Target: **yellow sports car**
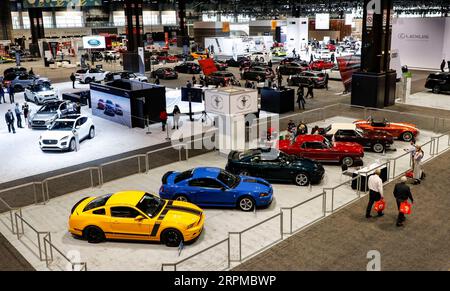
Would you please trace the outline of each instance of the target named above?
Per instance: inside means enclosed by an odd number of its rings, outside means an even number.
[[[192,52],[191,55],[195,60],[201,59],[199,60],[206,59],[208,58],[208,55],[206,53],[202,52]]]
[[[190,242],[198,238],[203,229],[205,217],[202,209],[190,203],[185,202],[164,200],[151,194],[140,191],[126,191],[97,197],[85,198],[80,201],[72,208],[69,220],[69,232],[76,236],[82,237],[91,243],[99,243],[107,239],[159,241],[170,247],[177,247],[182,242]]]

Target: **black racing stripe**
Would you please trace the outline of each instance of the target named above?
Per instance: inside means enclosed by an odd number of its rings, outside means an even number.
[[[150,235],[151,237],[155,237],[157,234],[160,227],[161,223],[155,223],[155,224]]]
[[[163,220],[170,209],[169,207],[166,207],[161,213],[157,220]]]
[[[170,210],[181,211],[194,214],[200,216],[201,216],[202,212],[194,209],[180,206],[171,206],[166,208],[166,209],[169,208]]]
[[[172,206],[174,201],[173,200],[169,200],[167,204],[167,206]]]

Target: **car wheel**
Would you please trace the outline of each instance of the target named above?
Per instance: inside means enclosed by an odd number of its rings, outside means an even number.
[[[439,85],[435,85],[432,90],[433,93],[438,94],[439,94],[441,90],[440,91],[440,86]]]
[[[244,170],[240,172],[240,176],[248,176],[246,177],[250,176],[249,172],[245,170]]]
[[[243,198],[239,199],[238,205],[239,209],[245,212],[248,212],[253,210],[255,206],[255,203],[253,199],[249,197],[241,197]]]
[[[88,226],[83,232],[83,237],[90,243],[100,243],[104,241],[105,239],[105,235],[103,231],[99,228],[95,226]]]
[[[84,83],[87,84],[91,83],[92,81],[93,80],[89,77],[85,79]]]
[[[413,141],[414,135],[410,132],[404,132],[402,135],[402,140],[406,142],[410,142],[412,139]]]
[[[372,147],[372,150],[376,153],[381,153],[383,152],[385,148],[383,144],[379,143],[375,143]]]
[[[297,176],[295,178],[295,184],[299,186],[306,186],[310,184],[309,178],[307,174],[302,172],[302,173],[297,174]]]
[[[344,164],[348,166],[349,167],[353,166],[354,162],[353,158],[349,157],[346,157],[342,159],[342,164]]]
[[[165,229],[161,235],[162,240],[161,240],[166,246],[171,247],[178,247],[183,240],[183,236],[182,235],[178,230],[174,229],[167,229],[166,231]]]
[[[176,195],[176,198],[173,200],[184,202],[189,202],[188,198],[184,195]]]
[[[93,139],[95,136],[95,128],[93,127],[91,127],[89,133],[89,139]]]
[[[262,63],[264,63],[264,61],[265,61],[263,57],[262,57],[258,60]]]
[[[74,138],[72,138],[69,145],[69,151],[71,151],[71,152],[76,150],[76,142]]]

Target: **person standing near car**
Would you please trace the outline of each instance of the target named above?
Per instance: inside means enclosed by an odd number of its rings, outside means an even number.
[[[298,89],[297,92],[297,102],[300,110],[305,110],[305,105],[306,101],[304,97],[304,88],[302,84],[301,84]]]
[[[19,128],[23,128],[22,123],[22,117],[21,119],[22,112],[19,106],[19,103],[16,103],[15,110],[16,117],[17,121],[17,127]]]
[[[70,76],[70,79],[72,82],[73,89],[75,89],[75,84],[76,78],[74,73],[72,72]]]
[[[3,103],[6,103],[5,98],[5,94],[4,89],[1,83],[0,84],[0,103],[1,105],[3,99]]]
[[[325,83],[325,87],[328,92],[328,90],[329,75],[326,71],[325,73],[324,81]]]
[[[155,79],[155,83],[156,85],[160,85],[160,79],[158,75],[156,75]]]
[[[312,79],[309,79],[308,82],[308,88],[307,93],[305,98],[308,99],[308,97],[312,99],[314,98],[314,85]]]
[[[8,89],[9,99],[10,97],[10,102],[12,105],[15,101],[13,100],[15,99],[14,96],[14,88],[11,83],[10,85],[9,83]]]
[[[26,124],[28,124],[29,108],[29,106],[26,101],[25,101],[23,105],[22,104],[22,109],[24,117],[24,120]]]
[[[409,199],[414,204],[414,200],[411,193],[410,187],[406,185],[407,179],[406,175],[405,176],[401,178],[401,182],[397,184],[396,184],[394,189],[393,194],[396,200],[397,205],[399,212],[396,224],[397,228],[403,226],[403,222],[406,220],[405,215],[401,212],[400,211],[400,206],[401,204]]]
[[[166,126],[168,117],[167,112],[164,110],[160,112],[160,118],[162,125],[162,131],[164,132],[166,130]]]
[[[444,59],[441,64],[440,66],[441,72],[445,72],[444,71],[446,64],[446,60]]]
[[[383,199],[384,199],[383,190],[383,182],[381,178],[380,179],[381,171],[380,169],[376,170],[374,175],[371,175],[368,180],[369,198],[369,202],[366,211],[366,218],[372,218],[371,214],[372,208],[374,203]],[[378,213],[378,217],[382,217],[384,215],[383,211],[379,211]]]
[[[14,115],[11,110],[12,109],[8,109],[7,113],[5,115],[5,120],[7,124],[9,133],[11,133],[12,130],[15,135],[16,132],[14,126],[14,120],[15,122]]]
[[[279,89],[280,88],[282,87],[283,79],[282,75],[280,72],[277,77],[278,85]]]
[[[422,146],[416,146],[416,151],[414,155],[414,166],[413,175],[415,182],[414,180],[414,185],[420,184],[423,175],[422,170],[422,160],[424,156],[424,153],[421,147]]]
[[[173,115],[173,125],[172,130],[179,129],[179,121],[181,116],[181,112],[178,106],[176,105],[175,105],[172,113]]]

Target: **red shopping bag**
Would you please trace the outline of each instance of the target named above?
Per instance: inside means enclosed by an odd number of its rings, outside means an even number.
[[[400,204],[400,212],[404,214],[409,215],[411,214],[412,205],[407,201],[405,201]]]
[[[411,178],[411,180],[414,176],[414,174],[412,170],[410,171],[408,171],[406,175],[407,178]]]
[[[382,199],[380,200],[375,203],[374,210],[377,212],[385,211],[384,210],[386,206],[386,204],[385,200]]]

